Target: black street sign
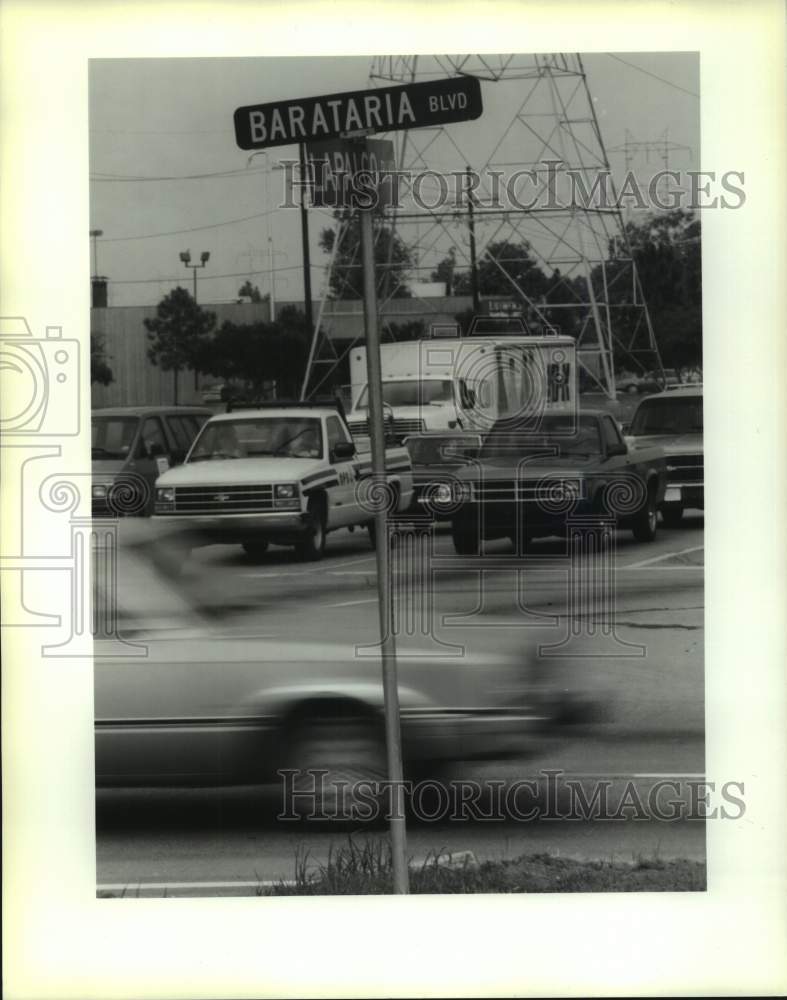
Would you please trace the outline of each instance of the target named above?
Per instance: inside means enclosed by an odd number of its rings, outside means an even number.
[[[482,112],[481,88],[478,78],[466,76],[427,82],[402,85],[357,92],[349,92],[238,108],[234,114],[236,140],[240,149],[251,150],[336,138],[354,133],[384,132],[429,126],[437,126],[478,118]]]
[[[317,143],[308,143],[305,148],[307,162],[311,176],[311,199],[313,207],[334,208],[371,208],[380,210],[397,202],[396,168],[393,144],[390,140],[334,140]]]

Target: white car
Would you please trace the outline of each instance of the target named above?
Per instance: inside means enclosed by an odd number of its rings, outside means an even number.
[[[391,513],[408,510],[413,490],[411,465],[408,451],[402,447],[386,449],[386,484],[373,484],[370,455],[357,449],[340,410],[326,405],[302,404],[280,404],[216,415],[204,425],[183,464],[157,478],[155,494],[155,521],[200,545],[220,542],[239,543],[252,558],[264,553],[269,543],[294,546],[302,558],[312,560],[322,557],[327,533],[340,528],[372,525],[378,502],[384,502]]]

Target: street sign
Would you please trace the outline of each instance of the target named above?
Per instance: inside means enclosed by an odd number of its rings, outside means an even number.
[[[305,142],[321,141],[360,131],[381,132],[447,124],[478,118],[482,114],[481,84],[476,77],[464,76],[447,79],[255,105],[238,108],[233,115],[237,145],[247,151]]]
[[[394,174],[396,167],[393,142],[386,140],[329,140],[321,143],[308,143],[305,148],[309,178],[314,181],[311,188],[312,206],[327,208],[384,208],[397,203],[397,187]]]

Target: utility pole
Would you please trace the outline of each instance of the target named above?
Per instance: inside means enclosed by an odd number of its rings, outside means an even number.
[[[397,672],[396,645],[393,629],[392,592],[389,570],[389,546],[386,505],[382,503],[375,516],[378,601],[385,714],[385,732],[388,774],[392,789],[390,828],[393,869],[394,893],[407,894],[409,890],[406,850],[406,836],[401,738]],[[363,277],[369,417],[372,458],[372,477],[378,491],[386,495],[385,441],[379,332],[376,294],[373,225],[373,209],[357,209],[360,219]]]
[[[468,164],[466,167],[466,175],[468,179],[467,198],[467,203],[469,238],[471,265],[471,282],[473,302],[473,311],[477,316],[480,311],[480,301],[476,253],[475,226],[473,207],[473,199],[470,182],[471,169]]]
[[[300,209],[301,221],[301,228],[303,255],[303,270],[305,317],[310,336],[314,333],[313,324],[310,261],[308,215],[305,184],[307,173],[305,149],[305,144],[300,142],[299,147],[301,182],[302,180]]]

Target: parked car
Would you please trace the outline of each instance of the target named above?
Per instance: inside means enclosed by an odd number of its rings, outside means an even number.
[[[182,462],[203,423],[212,416],[212,411],[203,407],[177,406],[126,406],[94,410],[91,417],[92,511],[94,516],[145,515],[152,514],[155,481],[163,471]]]
[[[458,554],[477,554],[482,540],[506,537],[525,547],[533,538],[564,534],[570,515],[606,514],[616,517],[619,525],[629,527],[638,541],[653,541],[656,534],[657,505],[663,501],[666,478],[664,455],[659,447],[633,448],[626,443],[613,416],[604,411],[585,411],[577,418],[554,415],[543,418],[535,432],[525,432],[507,420],[496,423],[483,443],[478,461],[456,472],[462,499],[452,518],[453,544]]]
[[[704,509],[703,397],[701,385],[688,384],[643,399],[639,404],[627,429],[627,440],[636,447],[655,445],[663,449],[666,458],[667,486],[660,508],[664,523],[672,527],[679,525],[685,509]]]

